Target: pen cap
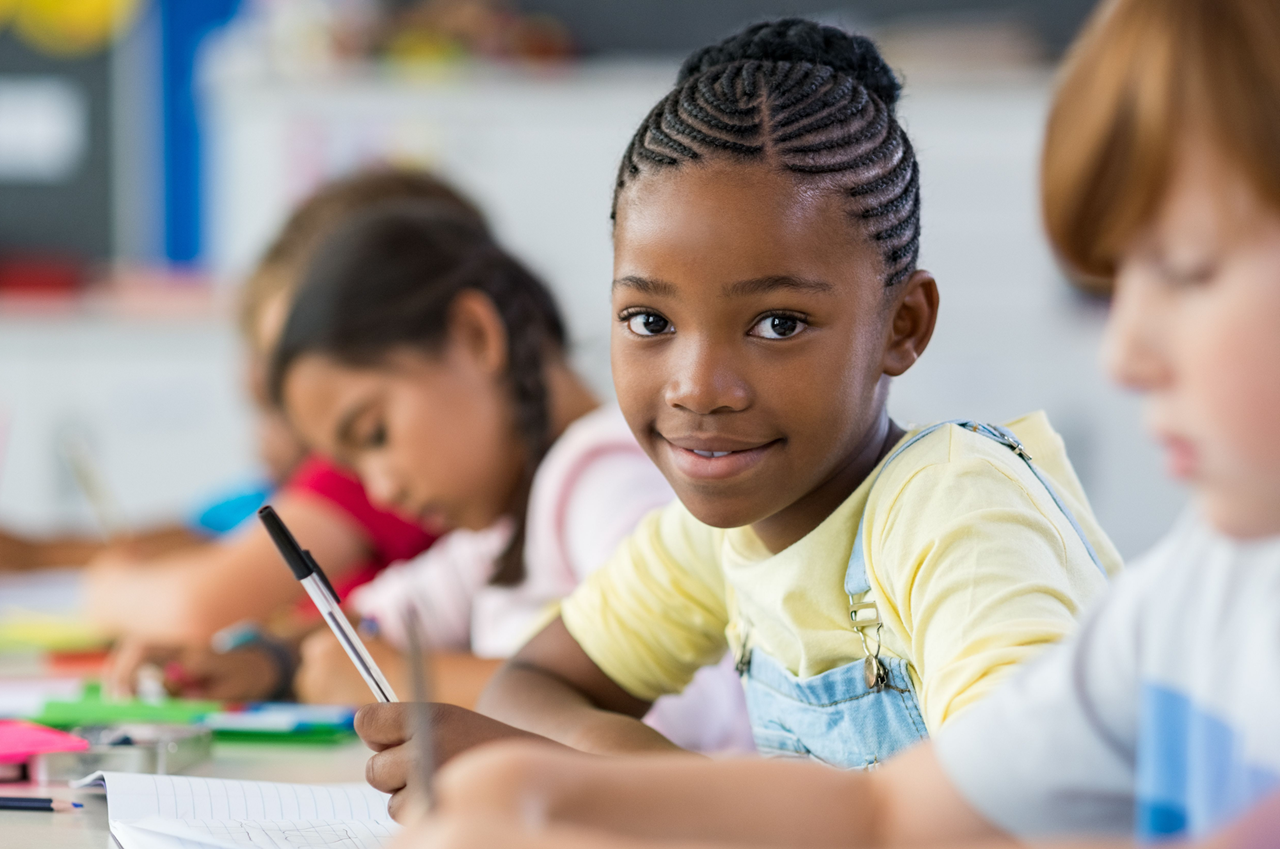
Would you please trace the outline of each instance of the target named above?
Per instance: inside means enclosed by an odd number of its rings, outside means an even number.
[[[295,539],[271,506],[267,504],[258,511],[259,518],[288,566],[298,580],[302,580],[313,574],[313,569],[309,560]]]

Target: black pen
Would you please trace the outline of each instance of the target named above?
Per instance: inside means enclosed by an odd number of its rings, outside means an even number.
[[[397,697],[342,610],[336,593],[322,570],[308,551],[302,548],[269,504],[258,511],[259,517],[287,565],[304,588],[379,702],[397,702]]]

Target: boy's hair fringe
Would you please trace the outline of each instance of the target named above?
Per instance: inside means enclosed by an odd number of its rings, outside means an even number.
[[[1049,120],[1043,153],[1042,184],[1043,215],[1051,243],[1081,289],[1100,294],[1109,293],[1121,250],[1152,220],[1165,196],[1186,139],[1199,134],[1245,179],[1262,202],[1280,210],[1280,4],[1270,0],[1110,0],[1097,9],[1065,60]]]

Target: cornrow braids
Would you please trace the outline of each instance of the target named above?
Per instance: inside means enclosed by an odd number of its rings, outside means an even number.
[[[515,430],[525,449],[526,462],[512,508],[516,529],[489,583],[506,587],[522,583],[525,573],[523,557],[527,501],[533,474],[552,442],[548,395],[543,379],[547,358],[563,352],[567,344],[564,323],[548,287],[495,243],[479,221],[444,203],[400,200],[373,205],[337,227],[316,252],[308,266],[270,367],[269,389],[273,400],[280,404],[287,370],[304,354],[322,354],[349,366],[375,366],[399,349],[410,348],[433,354],[447,339],[450,305],[461,292],[472,289],[485,295],[494,306],[504,326],[508,344],[506,381],[511,395]]]
[[[675,88],[650,111],[627,146],[617,177],[613,203],[613,218],[623,189],[643,174],[714,156],[766,161],[793,174],[798,180],[819,181],[844,196],[850,216],[861,224],[878,248],[884,261],[886,287],[907,279],[917,266],[920,232],[919,169],[911,143],[896,118],[895,107],[902,87],[870,39],[795,18],[754,25],[721,43],[695,52],[682,66]]]

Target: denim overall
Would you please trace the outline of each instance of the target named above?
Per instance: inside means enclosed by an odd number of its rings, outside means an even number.
[[[881,623],[875,601],[866,597],[871,590],[864,555],[864,526],[860,521],[843,585],[850,602],[850,628],[857,633],[867,657],[802,680],[765,652],[747,645],[749,624],[744,622],[743,647],[738,669],[743,678],[747,703],[757,748],[765,756],[807,757],[843,768],[869,768],[928,735],[906,660],[879,656]],[[998,426],[959,420],[935,424],[921,431],[895,450],[881,467],[880,473],[910,446],[939,428],[956,424],[1006,446],[1025,461],[1034,475],[1042,482],[1083,543],[1095,565],[1106,575],[1105,568],[1072,513],[1011,431]],[[867,632],[872,630],[876,647],[869,648]]]

